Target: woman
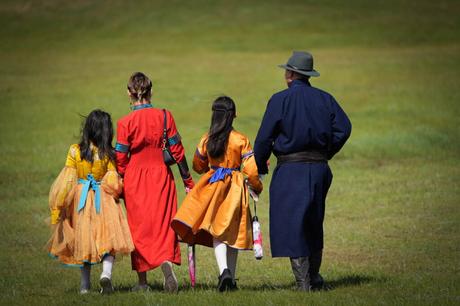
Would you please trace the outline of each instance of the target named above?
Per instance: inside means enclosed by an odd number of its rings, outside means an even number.
[[[169,225],[176,212],[177,206],[177,197],[173,174],[171,170],[165,163],[163,157],[163,128],[166,121],[166,133],[171,153],[183,170],[181,174],[186,190],[190,190],[194,184],[188,169],[183,147],[173,118],[170,112],[155,108],[151,105],[152,83],[148,77],[140,72],[136,72],[130,78],[128,84],[128,94],[131,100],[132,112],[118,121],[116,150],[118,171],[124,178],[124,196],[127,210],[128,220],[135,248],[132,254],[132,268],[138,272],[139,283],[132,290],[148,290],[146,271],[161,266],[165,278],[164,289],[168,292],[177,292],[178,284],[172,268],[172,263],[180,265],[180,249],[176,235]]]

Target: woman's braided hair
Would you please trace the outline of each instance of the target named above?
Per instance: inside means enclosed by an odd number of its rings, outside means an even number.
[[[130,92],[131,96],[134,101],[150,100],[151,96],[152,83],[150,79],[146,75],[141,72],[134,72],[129,79],[127,87],[129,92]]]

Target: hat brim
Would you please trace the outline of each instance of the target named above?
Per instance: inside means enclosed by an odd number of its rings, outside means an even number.
[[[277,66],[279,67],[288,70],[293,71],[300,74],[308,76],[316,77],[320,76],[320,73],[315,70],[308,71],[295,69],[284,64],[280,65]]]

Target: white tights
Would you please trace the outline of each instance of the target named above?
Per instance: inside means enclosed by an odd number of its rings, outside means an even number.
[[[225,244],[214,238],[213,241],[213,245],[217,262],[219,269],[220,275],[227,267],[231,271],[232,277],[235,278],[236,274],[236,266],[238,253],[238,249],[233,248],[229,247]]]
[[[114,256],[110,255],[106,255],[103,259],[102,263],[103,267],[102,272],[100,278],[106,277],[110,279],[111,279],[112,275],[112,269],[114,261]],[[90,283],[91,265],[89,264],[84,264],[81,268],[81,289],[90,289]]]

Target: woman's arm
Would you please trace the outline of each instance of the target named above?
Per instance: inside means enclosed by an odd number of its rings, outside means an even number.
[[[117,126],[117,142],[115,147],[116,155],[116,166],[118,173],[123,177],[127,166],[129,162],[129,154],[130,144],[128,138],[129,133],[127,128],[122,122],[118,121]]]
[[[194,187],[194,183],[188,167],[188,165],[185,154],[185,150],[183,146],[181,141],[181,137],[177,129],[174,119],[172,115],[169,111],[166,111],[167,127],[167,134],[170,150],[179,167],[179,171],[185,187],[188,189],[192,189]]]

